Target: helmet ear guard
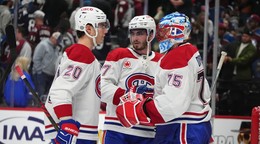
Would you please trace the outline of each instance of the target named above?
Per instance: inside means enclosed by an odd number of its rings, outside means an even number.
[[[163,53],[169,50],[174,44],[183,42],[185,40],[189,38],[189,35],[191,31],[191,25],[188,17],[182,13],[174,12],[163,17],[160,21],[157,27],[157,30],[156,37],[159,42],[159,45],[160,53]]]

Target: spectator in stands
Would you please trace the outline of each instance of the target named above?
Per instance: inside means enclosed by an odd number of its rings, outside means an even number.
[[[56,63],[55,69],[57,69],[63,54],[63,53],[66,49],[67,48],[73,44],[77,41],[76,31],[74,31],[71,27],[69,19],[66,17],[62,18],[61,18],[59,23],[56,29],[57,32],[58,30],[61,34],[61,37],[59,42],[57,46],[59,53],[58,52],[58,57]]]
[[[136,16],[143,15],[144,13],[144,0],[134,0],[135,15]]]
[[[16,49],[16,54],[14,55],[26,57],[31,60],[32,58],[32,50],[30,45],[26,40],[24,36],[25,32],[23,28],[18,26],[16,32],[16,43],[17,45],[15,49]],[[4,68],[11,62],[11,56],[10,58],[11,53],[9,45],[6,43],[5,43],[2,48],[1,59],[1,63]]]
[[[231,64],[231,65],[233,68],[232,72],[233,76],[233,80],[249,80],[252,78],[251,71],[251,66],[250,68],[253,59],[256,53],[256,49],[254,45],[253,46],[251,38],[252,36],[252,32],[247,29],[245,29],[242,34],[241,38],[241,42],[234,42],[227,46],[225,49],[226,50],[228,54],[225,58],[225,64]]]
[[[203,49],[203,45],[204,29],[205,13],[206,12],[202,12],[196,17],[194,18],[197,20],[193,20],[191,21],[193,28],[191,34],[192,41],[193,41],[192,43],[196,45],[200,51],[201,50]],[[208,21],[208,40],[209,40],[208,44],[210,45],[212,43],[213,29],[213,23],[209,18]]]
[[[117,41],[119,47],[127,47],[130,43],[128,37],[128,25],[130,21],[134,16],[134,13],[133,0],[119,0],[115,10],[114,28],[115,27],[116,27]]]
[[[245,29],[242,34],[241,39],[242,40],[238,42],[234,42],[226,46],[225,51],[227,52],[227,56],[225,57],[222,74],[222,78],[225,80],[232,80],[232,83],[230,85],[230,106],[232,114],[237,115],[245,115],[245,104],[246,96],[245,92],[247,92],[248,83],[252,78],[252,69],[251,69],[253,58],[254,58],[256,53],[256,49],[251,40],[252,34],[252,32],[247,29]]]
[[[169,14],[176,11],[184,14],[190,18],[191,18],[192,14],[193,3],[192,0],[167,0],[163,5],[163,10],[165,15]]]
[[[248,18],[246,27],[252,31],[253,33],[252,40],[254,45],[256,46],[257,50],[257,54],[252,66],[252,67],[254,78],[259,80],[260,76],[260,16],[256,15],[257,14],[253,14]]]
[[[24,28],[26,33],[25,32],[26,36],[27,37],[29,33],[29,31],[33,31],[31,29],[35,26],[34,13],[35,11],[40,10],[41,10],[45,0],[22,0],[18,10],[18,21],[17,19],[18,26],[20,26]]]
[[[31,60],[32,58],[32,49],[29,43],[25,38],[25,29],[22,27],[17,27],[16,36],[17,44],[17,48],[15,49],[18,49],[19,56],[27,57],[27,58]]]
[[[239,5],[239,19],[240,17],[239,21],[239,25],[242,26],[244,26],[245,25],[247,20],[250,16],[251,12],[252,14],[252,10],[253,4],[254,6],[253,0],[240,0]]]
[[[5,27],[9,24],[11,23],[12,18],[11,14],[10,9],[13,5],[13,1],[11,0],[3,0],[2,3],[2,5],[0,5],[0,38],[7,33],[5,33]]]
[[[40,10],[36,10],[34,13],[35,26],[30,30],[29,31],[29,36],[28,36],[30,44],[32,45],[33,51],[34,49],[39,42],[44,39],[49,38],[51,34],[51,30],[49,26],[45,25],[44,20],[45,13],[44,12]]]
[[[247,28],[252,31],[253,34],[252,39],[253,43],[257,48],[258,51],[260,51],[260,16],[256,15],[257,14],[252,14],[248,19],[246,25]]]
[[[75,16],[75,15],[77,11],[79,8],[78,6],[77,9],[76,7],[74,11],[72,11],[72,12],[69,19],[71,27],[75,32],[75,18],[74,20]]]
[[[234,40],[234,39],[233,35],[229,32],[228,31],[228,27],[222,23],[219,23],[219,29],[218,33],[219,43],[217,48],[219,49],[217,49],[218,55],[219,58],[220,54],[220,53],[224,46],[225,46],[231,42],[235,41]],[[211,44],[208,49],[207,60],[207,66],[208,68],[207,75],[212,75],[212,71],[213,55],[213,51],[214,45],[212,42],[212,46]]]
[[[156,13],[154,17],[156,23],[158,23],[160,20],[164,15],[163,9],[162,6],[158,6],[160,7],[157,7],[157,9]]]
[[[29,90],[26,86],[22,79],[21,79],[19,75],[16,71],[14,67],[13,67],[6,81],[4,91],[4,98],[7,105],[13,107],[24,107],[28,106],[28,105],[32,99],[32,95],[31,95]],[[30,63],[30,59],[29,59],[26,57],[18,57],[16,60],[15,65],[19,65],[20,67],[23,71],[29,82],[34,89],[34,84],[29,73],[28,72],[28,67]]]
[[[66,18],[61,18],[59,23],[56,29],[57,32],[58,30],[61,34],[61,36],[60,43],[58,45],[60,53],[61,52],[62,52],[68,47],[75,43],[77,38],[76,33],[71,27],[69,19],[65,17]]]
[[[56,71],[55,67],[58,56],[58,50],[56,47],[59,42],[59,41],[61,34],[60,32],[54,32],[51,37],[42,41],[36,46],[33,57],[33,70],[32,68],[33,75],[33,79],[35,83],[37,92],[38,92],[39,96],[41,96],[47,94],[51,85],[53,79]]]
[[[48,26],[52,29],[53,29],[57,26],[59,22],[59,18],[61,14],[68,11],[68,6],[69,6],[67,2],[66,1],[68,0],[45,0],[45,3],[42,10],[46,15],[45,18],[48,22],[49,25]]]
[[[14,57],[15,56],[17,55],[17,57],[20,56],[27,57],[31,62],[32,56],[32,51],[31,47],[29,43],[25,38],[25,36],[24,38],[25,32],[23,28],[18,26],[16,32],[16,44]],[[9,46],[7,42],[2,48],[3,48],[2,50],[3,52],[1,56],[1,63],[4,68],[12,62],[11,57],[11,51]]]

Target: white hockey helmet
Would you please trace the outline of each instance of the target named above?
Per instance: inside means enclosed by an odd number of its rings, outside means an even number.
[[[136,16],[130,21],[129,26],[129,31],[133,29],[146,29],[147,31],[148,36],[152,31],[153,33],[153,35],[152,39],[148,40],[151,41],[154,39],[156,31],[156,25],[154,20],[151,16],[147,15],[142,15],[140,16]]]
[[[100,23],[103,23],[103,25],[107,30],[110,28],[110,24],[105,13],[101,10],[95,7],[87,6],[84,7],[80,7],[82,8],[78,9],[75,15],[75,29],[81,31],[85,32],[85,34],[92,38],[93,38],[94,45],[97,46],[96,41],[95,39],[98,34],[97,28],[98,29]],[[87,24],[90,24],[95,28],[96,34],[95,36],[92,36],[87,33],[85,28]]]
[[[163,53],[169,50],[173,45],[177,43],[181,43],[185,40],[189,38],[189,35],[191,31],[191,24],[188,17],[184,14],[178,12],[174,12],[163,17],[160,21],[158,25],[157,30],[156,37],[159,42],[159,45],[160,53]]]
[[[97,28],[99,23],[107,23],[107,17],[105,13],[101,10],[95,7],[85,6],[87,7],[83,7],[78,10],[77,11],[75,15],[75,29],[81,31],[85,31],[85,27],[87,24],[91,24],[94,28]]]

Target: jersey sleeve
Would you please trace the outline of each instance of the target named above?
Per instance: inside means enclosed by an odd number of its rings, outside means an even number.
[[[62,60],[61,58],[61,63],[58,68],[56,75],[56,79],[54,80],[49,93],[52,104],[54,108],[54,110],[58,118],[68,116],[72,116],[72,100],[76,93],[80,91],[80,90],[84,88],[84,85],[88,84],[89,80],[93,75],[93,62],[95,59],[93,55],[90,51],[78,50],[73,49],[75,50],[68,49],[64,54]]]
[[[120,61],[117,56],[119,55],[118,51],[116,49],[116,51],[114,50],[109,53],[105,62],[101,70],[101,101],[107,103],[111,103],[111,101],[114,105],[118,105],[120,101],[119,98],[127,91],[117,86],[119,80],[121,68],[122,68]]]

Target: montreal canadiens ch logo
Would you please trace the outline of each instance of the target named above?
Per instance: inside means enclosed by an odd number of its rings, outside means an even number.
[[[135,73],[129,76],[128,77],[126,80],[126,81],[125,85],[128,90],[131,86],[135,85],[133,86],[139,86],[143,85],[152,86],[154,85],[154,77],[146,74],[144,73]]]
[[[100,75],[96,78],[95,83],[96,83],[95,86],[95,91],[98,97],[100,98],[101,96],[101,88],[99,87],[101,87],[100,83],[101,85],[100,81],[101,83],[101,79]]]

